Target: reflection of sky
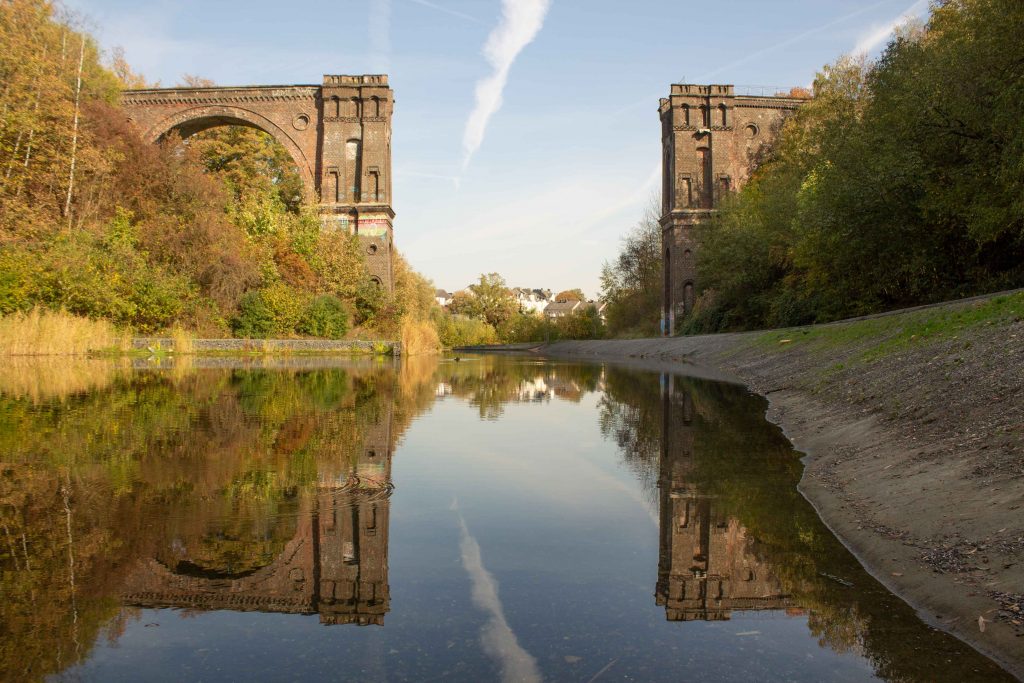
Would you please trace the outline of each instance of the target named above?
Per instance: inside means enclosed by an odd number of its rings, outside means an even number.
[[[389,561],[391,605],[384,627],[320,626],[317,617],[225,612],[185,616],[169,610],[146,610],[114,647],[101,643],[89,664],[68,674],[108,680],[208,678],[265,679],[295,678],[496,680],[512,664],[529,673],[531,660],[543,678],[586,680],[603,671],[600,679],[741,681],[764,680],[864,680],[872,677],[865,661],[820,647],[809,633],[805,616],[788,617],[782,612],[733,613],[732,621],[669,623],[653,598],[658,566],[658,530],[636,480],[598,429],[597,394],[586,394],[578,404],[566,401],[508,404],[499,420],[482,420],[464,398],[439,402],[410,427],[393,459]]]

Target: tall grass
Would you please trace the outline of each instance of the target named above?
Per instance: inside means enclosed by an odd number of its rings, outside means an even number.
[[[429,320],[412,320],[407,318],[402,321],[400,335],[403,355],[414,355],[438,353],[442,347],[436,327]]]
[[[171,329],[172,349],[174,354],[191,354],[195,352],[194,340],[195,338],[193,334],[176,325]]]
[[[76,316],[62,311],[52,311],[35,308],[26,313],[19,312],[0,318],[0,356],[82,355],[93,352],[115,349],[127,350],[131,344],[128,336],[120,332],[109,322]]]

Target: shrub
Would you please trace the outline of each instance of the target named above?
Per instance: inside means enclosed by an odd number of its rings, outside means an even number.
[[[497,343],[498,339],[495,329],[489,324],[483,321],[459,315],[444,313],[437,315],[435,322],[441,343],[447,348],[462,346],[488,344]]]
[[[343,337],[349,328],[349,316],[342,303],[338,298],[331,295],[321,295],[314,298],[307,307],[296,329],[299,333],[321,338],[339,339]]]
[[[283,282],[276,282],[262,290],[263,299],[271,311],[274,322],[273,331],[278,334],[285,335],[294,334],[307,306],[308,296]]]
[[[233,332],[236,336],[250,338],[267,338],[274,330],[274,317],[273,312],[264,299],[261,292],[254,291],[244,294],[239,304],[238,313],[231,323]]]

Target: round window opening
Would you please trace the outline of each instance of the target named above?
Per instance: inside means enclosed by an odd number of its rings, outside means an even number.
[[[298,130],[305,130],[309,126],[310,120],[309,116],[303,113],[296,116],[293,122],[293,127]]]
[[[380,287],[383,286],[382,280],[377,276],[372,276],[370,279],[373,284]]]
[[[376,244],[370,244],[367,249],[368,253],[372,255],[377,253],[378,247]]]
[[[750,124],[745,127],[745,132],[747,139],[752,139],[757,136],[759,131],[757,126],[753,124]]]

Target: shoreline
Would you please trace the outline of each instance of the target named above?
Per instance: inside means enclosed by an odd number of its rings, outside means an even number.
[[[1019,312],[1024,296],[1019,293],[977,298],[870,318],[788,330],[632,340],[566,341],[504,349],[555,358],[623,362],[651,369],[696,370],[709,378],[739,381],[768,400],[767,416],[803,455],[804,471],[798,487],[825,523],[879,581],[915,609],[926,623],[951,633],[1004,666],[1012,674],[1024,680],[1024,470],[1024,320]]]

